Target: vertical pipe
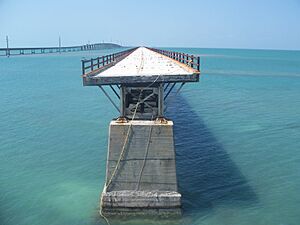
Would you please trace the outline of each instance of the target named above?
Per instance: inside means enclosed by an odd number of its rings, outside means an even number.
[[[164,96],[163,92],[164,93],[163,85],[164,84],[160,83],[158,89],[158,117],[160,118],[164,117]]]
[[[122,85],[121,84],[120,91],[120,117],[125,117],[125,110],[126,102],[125,104],[126,98],[126,90],[124,86]]]

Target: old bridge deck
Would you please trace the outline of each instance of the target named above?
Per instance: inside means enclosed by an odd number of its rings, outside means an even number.
[[[199,81],[200,58],[192,55],[155,49],[151,49],[143,47],[128,50],[121,54],[115,54],[104,57],[83,61],[83,77],[84,85],[90,86],[94,85],[98,86],[103,85],[121,84],[148,83],[155,82],[159,83],[180,82],[195,82]]]
[[[160,215],[171,214],[175,215],[180,214],[181,200],[181,195],[178,191],[177,185],[175,152],[173,130],[173,122],[164,116],[166,110],[171,101],[168,97],[176,84],[181,83],[172,97],[175,97],[186,82],[199,82],[200,66],[200,58],[192,55],[162,50],[141,47],[89,60],[82,60],[83,80],[85,86],[98,86],[120,113],[117,119],[112,120],[109,127],[108,152],[106,167],[106,180],[100,202],[100,212],[103,217],[113,215],[126,215],[130,214],[139,215],[151,214]],[[119,104],[115,103],[103,86],[108,84],[119,100]],[[116,90],[113,85],[117,86]]]

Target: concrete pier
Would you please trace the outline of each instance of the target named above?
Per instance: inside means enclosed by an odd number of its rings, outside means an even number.
[[[119,213],[123,211],[129,212],[132,208],[134,213],[148,213],[151,211],[170,212],[172,208],[177,212],[181,204],[181,196],[177,191],[177,184],[175,160],[175,154],[173,138],[173,121],[167,121],[163,123],[159,121],[151,121],[136,120],[126,123],[119,123],[115,121],[110,122],[106,178],[106,184],[108,185],[102,194],[102,208],[104,212],[112,214]],[[119,169],[114,175],[113,179],[111,180],[114,170],[119,159],[120,161]],[[126,144],[126,136],[128,133],[129,137]]]
[[[176,84],[180,82],[180,87],[176,89],[177,94],[186,82],[198,82],[200,71],[194,68],[199,68],[200,58],[190,55],[162,50],[140,47],[107,56],[97,59],[97,67],[94,63],[95,59],[82,61],[83,81],[84,86],[98,86],[120,113],[118,119],[111,121],[109,128],[109,137],[105,186],[100,200],[101,215],[126,215],[130,214],[147,215],[177,215],[181,213],[181,195],[178,191],[178,187],[176,175],[176,165],[173,130],[173,122],[164,117],[165,103]],[[109,86],[113,94],[120,100],[119,107],[103,86]]]

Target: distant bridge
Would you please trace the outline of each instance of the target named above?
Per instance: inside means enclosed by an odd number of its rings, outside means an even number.
[[[94,50],[98,50],[108,48],[114,48],[123,47],[121,46],[116,44],[110,43],[96,43],[94,44],[88,44],[77,46],[71,46],[65,47],[61,46],[55,47],[31,47],[11,48],[0,48],[0,56],[7,56],[7,57],[15,55],[21,55],[42,54],[57,53],[68,52],[83,51]]]

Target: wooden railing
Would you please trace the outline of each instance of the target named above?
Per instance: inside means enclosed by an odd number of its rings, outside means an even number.
[[[135,50],[138,48],[132,48],[127,50],[111,54],[95,58],[93,58],[86,60],[82,60],[82,74],[85,75],[108,66],[112,64],[112,63],[116,63],[118,62],[127,56]]]
[[[199,71],[200,71],[200,56],[196,56],[183,53],[176,52],[164,50],[153,48],[148,48],[151,50],[164,55],[182,63],[183,63],[190,67]]]

